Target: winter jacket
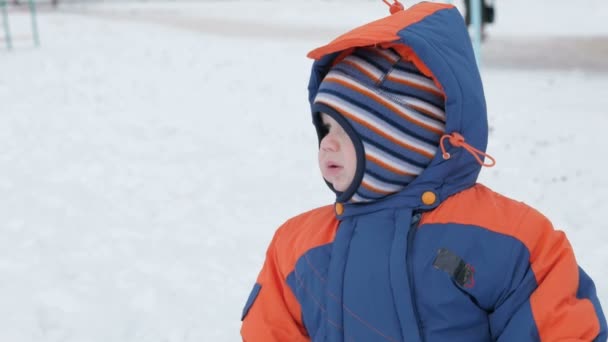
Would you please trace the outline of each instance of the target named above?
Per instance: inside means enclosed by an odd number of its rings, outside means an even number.
[[[243,311],[242,338],[246,342],[351,341],[464,341],[607,341],[607,325],[592,280],[577,264],[571,246],[563,233],[555,230],[546,218],[531,207],[498,194],[476,182],[481,167],[471,146],[485,152],[488,130],[484,94],[469,37],[460,13],[450,4],[423,3],[358,28],[311,52],[314,62],[309,87],[311,104],[322,79],[336,60],[355,47],[366,46],[392,47],[435,80],[446,94],[446,131],[453,139],[445,142],[446,154],[438,153],[425,171],[400,192],[368,204],[339,203],[310,211],[288,220],[276,233],[268,249],[265,262]]]

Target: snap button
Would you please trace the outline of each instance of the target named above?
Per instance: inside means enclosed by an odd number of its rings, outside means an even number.
[[[435,203],[437,198],[435,194],[431,191],[427,191],[423,193],[421,197],[422,201],[425,205],[431,205]]]
[[[344,207],[342,203],[336,203],[335,206],[335,211],[337,215],[342,215],[344,211]]]

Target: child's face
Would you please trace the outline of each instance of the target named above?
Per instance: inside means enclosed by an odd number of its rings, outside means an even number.
[[[341,192],[345,191],[354,179],[356,168],[356,154],[353,142],[339,123],[325,113],[321,113],[321,120],[328,133],[323,138],[320,143],[318,158],[319,166],[323,176],[326,181],[332,184],[334,189]]]

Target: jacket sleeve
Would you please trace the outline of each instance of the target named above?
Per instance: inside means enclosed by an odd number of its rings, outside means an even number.
[[[513,268],[505,271],[505,279],[504,283],[508,284],[494,310],[490,315],[490,324],[492,333],[496,341],[545,341],[549,342],[564,341],[606,341],[607,333],[606,320],[601,308],[592,280],[578,267],[572,248],[563,232],[554,230],[550,222],[535,210],[529,208],[514,236],[523,243],[519,249],[514,250],[510,258]]]
[[[281,342],[286,341],[300,342],[309,341],[304,327],[301,321],[301,308],[290,288],[287,284],[285,271],[290,271],[281,265],[285,265],[289,267],[287,258],[279,252],[280,247],[279,236],[282,229],[278,229],[266,253],[266,259],[253,290],[243,312],[241,334],[244,342]]]

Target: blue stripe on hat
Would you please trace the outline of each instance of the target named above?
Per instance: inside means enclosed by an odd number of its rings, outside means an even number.
[[[347,58],[342,62],[334,67],[335,69],[331,72],[339,72],[346,75],[356,78],[360,83],[371,85],[376,84],[380,80],[386,75],[386,71],[378,68],[371,64],[366,63],[364,60],[350,56],[352,58]],[[375,76],[370,77],[370,74]]]
[[[417,176],[404,177],[400,175],[393,173],[388,173],[384,171],[385,169],[381,166],[367,160],[366,163],[366,173],[384,182],[394,184],[399,186],[403,188],[413,180]]]
[[[397,95],[404,95],[416,98],[422,101],[430,103],[436,107],[443,108],[445,102],[444,98],[436,95],[410,86],[395,82],[389,79],[387,79],[383,84],[382,89],[390,93]]]
[[[395,61],[391,61],[390,58],[383,58],[377,53],[375,49],[357,49],[352,55],[357,57],[361,59],[374,66],[385,73],[389,72],[393,68]],[[398,57],[395,53],[391,53],[394,57],[394,58],[398,59]]]
[[[444,110],[442,108],[417,98],[410,95],[404,95],[393,93],[392,92],[392,96],[399,102],[419,112],[419,114],[425,116],[429,120],[435,121],[439,125],[445,127],[446,119]]]

